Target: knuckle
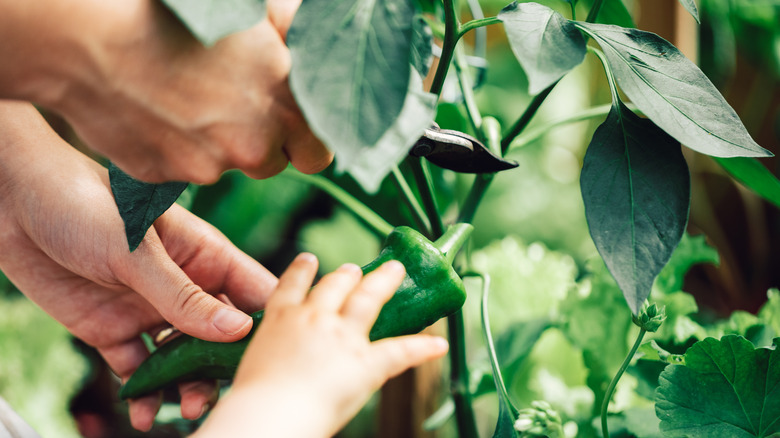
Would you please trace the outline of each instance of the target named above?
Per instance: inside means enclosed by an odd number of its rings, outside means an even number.
[[[194,318],[205,317],[209,309],[208,301],[209,295],[199,287],[193,283],[189,283],[178,289],[174,297],[171,309],[172,315],[172,319],[176,319],[180,316],[185,320],[197,320]]]

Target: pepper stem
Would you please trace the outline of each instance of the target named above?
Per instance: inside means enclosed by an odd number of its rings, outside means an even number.
[[[466,223],[457,223],[449,227],[444,234],[432,244],[443,253],[449,264],[452,264],[455,256],[468,238],[473,230],[473,225]]]

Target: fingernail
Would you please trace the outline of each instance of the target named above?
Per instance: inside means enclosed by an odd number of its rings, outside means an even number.
[[[210,403],[207,403],[202,406],[200,414],[194,419],[198,419],[202,417],[205,413],[209,411],[210,407]]]
[[[399,261],[395,260],[391,260],[383,264],[383,269],[385,269],[391,271],[395,271],[401,273],[401,272],[405,272],[405,268],[403,264]]]
[[[439,336],[433,338],[433,340],[435,347],[441,351],[445,351],[446,352],[449,348],[449,344],[447,340],[441,337],[437,337]]]
[[[361,272],[361,268],[357,265],[352,263],[346,263],[342,265],[336,270],[340,271],[349,272]]]
[[[246,325],[251,324],[252,318],[236,310],[232,310],[228,308],[223,308],[218,310],[214,318],[213,322],[216,328],[225,334],[229,335],[233,335],[241,331]]]
[[[305,252],[304,253],[300,253],[296,258],[298,261],[311,263],[317,261],[317,259],[315,255],[311,253]]]

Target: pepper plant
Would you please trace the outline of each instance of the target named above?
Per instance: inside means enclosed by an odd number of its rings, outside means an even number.
[[[690,176],[681,146],[714,157],[723,168],[746,186],[777,204],[780,182],[755,159],[773,155],[753,140],[737,115],[702,71],[673,45],[655,34],[635,28],[622,0],[559,0],[569,8],[566,15],[536,2],[512,2],[494,16],[484,17],[478,1],[432,0],[303,0],[286,38],[292,57],[290,88],[312,131],[335,153],[336,171],[349,174],[369,196],[391,178],[416,230],[433,240],[444,234],[448,222],[471,222],[496,175],[489,158],[507,163],[512,151],[528,142],[530,122],[557,84],[590,55],[601,63],[611,96],[611,104],[593,108],[560,123],[602,117],[583,158],[580,185],[589,231],[600,256],[622,292],[626,305],[641,333],[609,388],[601,396],[601,432],[608,437],[607,410],[615,384],[636,352],[645,333],[657,330],[663,319],[660,308],[645,305],[655,281],[685,234],[690,204]],[[681,360],[657,359],[670,364],[662,374],[656,407],[661,432],[667,436],[772,436],[780,432],[780,405],[776,403],[780,370],[774,351],[748,346],[743,338],[709,339],[693,346]],[[476,98],[484,68],[480,61],[488,27],[502,28],[515,56],[527,78],[530,101],[505,128],[481,108]],[[200,1],[163,0],[206,46],[229,33],[246,28],[264,17],[264,0]],[[169,207],[186,187],[186,183],[144,184],[111,167],[111,184],[126,226],[130,247],[134,249],[156,218]],[[522,410],[514,406],[503,380],[486,314],[483,325],[500,406],[494,437],[562,435],[559,416],[544,403]],[[463,313],[449,315],[451,397],[459,437],[477,437],[469,369],[466,359]],[[446,88],[455,96],[473,141],[470,155],[439,151],[427,158],[413,151],[433,123]],[[321,175],[306,176],[289,170],[284,173],[310,183],[333,195],[380,236],[386,236],[393,226],[346,191]],[[447,168],[439,172],[460,172],[468,160],[475,160],[467,171],[475,174],[461,202],[446,212],[437,202],[437,193],[454,188],[431,176],[431,162]],[[486,301],[490,279],[473,269],[467,256],[455,264],[462,276],[481,276]],[[716,403],[706,403],[706,380],[718,390]],[[696,21],[700,20],[694,0],[679,0]],[[746,402],[741,412],[723,399]]]

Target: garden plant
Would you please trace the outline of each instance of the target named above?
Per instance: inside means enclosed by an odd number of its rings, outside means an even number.
[[[456,247],[441,251],[479,305],[439,309],[434,319],[445,316],[450,344],[448,392],[440,409],[424,423],[424,428],[446,430],[458,437],[579,436],[780,437],[780,356],[775,348],[780,331],[780,294],[774,290],[757,316],[737,311],[727,320],[704,322],[692,318],[697,303],[681,290],[685,272],[696,263],[717,262],[717,253],[700,237],[686,235],[691,201],[691,181],[685,154],[707,154],[743,185],[778,205],[780,183],[756,158],[773,155],[753,140],[736,113],[706,75],[671,43],[652,33],[637,29],[622,0],[512,2],[490,17],[475,0],[304,0],[285,39],[293,57],[289,86],[312,131],[335,153],[335,169],[327,175],[304,175],[290,169],[271,179],[304,182],[329,194],[380,238],[413,232],[423,241],[435,241],[452,229],[481,231],[475,219],[494,183],[502,174],[528,171],[518,152],[552,131],[580,121],[598,121],[582,160],[579,182],[589,234],[602,261],[588,262],[586,274],[572,276],[554,309],[504,323],[491,323],[491,286],[507,280],[495,276],[499,265],[512,272],[509,244],[457,252],[469,232],[462,233]],[[555,350],[562,359],[576,349],[584,375],[587,408],[564,406],[523,392],[530,380],[529,358],[540,345],[557,345],[554,336],[564,339],[568,350]],[[148,184],[137,181],[111,166],[111,185],[126,226],[130,248],[136,247],[153,221],[185,192],[197,201],[200,191],[183,183]],[[205,46],[264,18],[264,0],[163,0]],[[591,82],[612,96],[603,103],[544,125],[530,123],[552,92],[587,60],[600,63],[602,73]],[[491,67],[486,50],[497,31],[504,34],[524,75],[529,100],[503,103],[502,114],[492,112],[501,105],[479,99]],[[444,298],[435,293],[404,303],[406,315],[426,315]],[[227,376],[191,373],[185,377],[228,377],[242,352],[234,348],[224,356]],[[543,249],[527,247],[524,264],[540,259],[564,267]],[[374,196],[398,206],[392,214],[378,214]],[[529,302],[508,299],[503,313],[522,312]],[[694,0],[679,0],[694,21],[700,18]],[[470,337],[467,330],[475,320],[481,323],[482,339]],[[419,261],[404,261],[411,276],[419,269]],[[388,334],[404,333],[406,323]],[[209,342],[190,349],[215,348]],[[482,399],[497,402],[485,410]],[[422,250],[410,245],[405,250],[416,254]],[[483,352],[469,356],[467,349]]]

